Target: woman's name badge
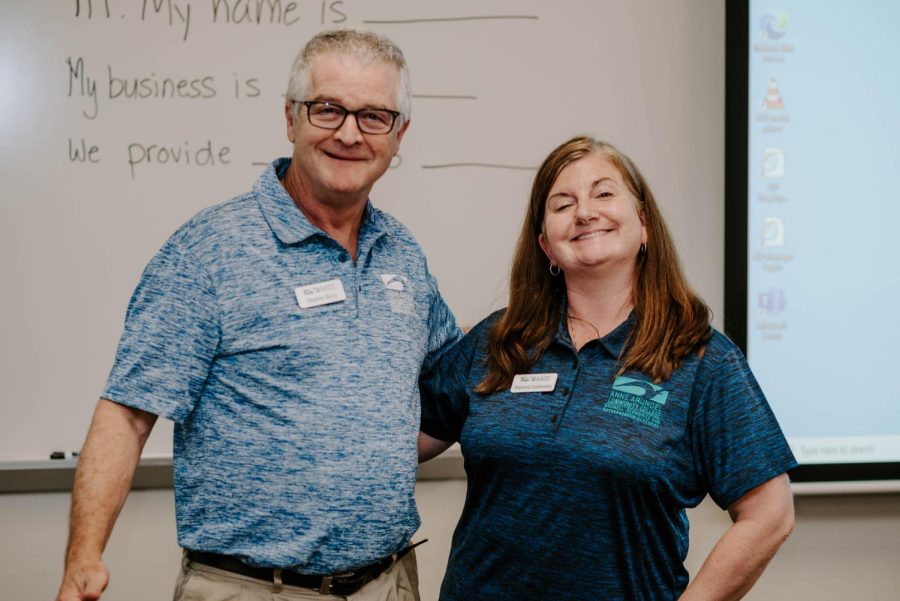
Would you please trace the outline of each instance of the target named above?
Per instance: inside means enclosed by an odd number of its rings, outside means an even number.
[[[299,306],[304,309],[329,304],[346,300],[346,295],[340,278],[323,282],[299,287],[294,290]]]
[[[510,392],[515,393],[544,392],[549,392],[554,390],[558,375],[557,373],[544,373],[540,374],[519,374],[514,376]]]

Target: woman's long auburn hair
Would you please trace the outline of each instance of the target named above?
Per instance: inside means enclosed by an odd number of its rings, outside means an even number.
[[[710,312],[708,307],[690,288],[682,272],[673,242],[649,186],[634,163],[612,145],[586,136],[578,136],[560,145],[544,160],[535,177],[527,213],[517,245],[510,276],[509,305],[488,336],[488,374],[475,390],[484,395],[508,388],[516,374],[527,373],[548,348],[555,336],[562,318],[566,294],[565,275],[552,276],[549,271],[549,261],[539,245],[538,238],[543,231],[547,196],[561,171],[570,164],[592,153],[599,153],[619,169],[627,186],[638,202],[638,210],[647,231],[646,251],[637,254],[632,294],[635,322],[619,360],[619,374],[631,369],[642,372],[658,382],[668,379],[686,357],[706,343],[710,335]]]

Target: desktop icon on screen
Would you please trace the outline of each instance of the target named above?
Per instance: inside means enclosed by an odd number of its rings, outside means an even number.
[[[767,217],[764,221],[761,233],[761,245],[764,247],[779,247],[784,246],[784,223],[782,219],[777,217]]]
[[[762,103],[761,108],[768,110],[780,110],[785,108],[783,99],[780,94],[776,80],[773,76],[769,82],[766,95]]]
[[[761,316],[775,315],[782,312],[786,309],[786,295],[784,289],[772,287],[767,291],[759,293],[757,306]]]
[[[783,37],[786,33],[788,22],[788,16],[783,10],[776,10],[770,13],[765,14],[761,19],[759,24],[761,37],[768,40],[777,40]]]
[[[762,164],[762,175],[766,178],[779,178],[783,177],[785,172],[784,157],[783,151],[779,148],[765,148]]]

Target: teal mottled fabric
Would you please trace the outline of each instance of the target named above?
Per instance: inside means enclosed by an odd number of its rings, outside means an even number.
[[[688,551],[688,520],[684,509],[696,506],[708,493],[723,509],[755,487],[797,465],[774,416],[740,350],[722,334],[713,330],[704,352],[691,355],[666,381],[658,382],[638,371],[619,372],[619,359],[635,321],[633,316],[603,338],[587,343],[576,353],[563,318],[555,339],[530,372],[558,375],[553,391],[520,393],[503,390],[485,397],[473,391],[486,375],[487,338],[499,312],[478,325],[422,379],[422,430],[437,439],[460,442],[468,478],[466,502],[453,541],[441,595],[441,601],[610,600],[675,601],[687,586],[688,574],[683,563]]]

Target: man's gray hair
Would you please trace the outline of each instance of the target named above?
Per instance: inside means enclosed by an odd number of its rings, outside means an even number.
[[[288,102],[305,100],[310,86],[312,64],[316,57],[326,54],[334,54],[352,57],[364,64],[382,63],[394,66],[399,74],[399,83],[397,93],[398,111],[402,114],[401,118],[404,122],[409,119],[411,111],[411,102],[410,79],[407,64],[402,52],[390,39],[383,35],[368,31],[354,28],[340,28],[320,32],[310,39],[294,60],[287,87],[286,98]],[[296,116],[299,109],[299,104],[295,103],[292,109]]]

